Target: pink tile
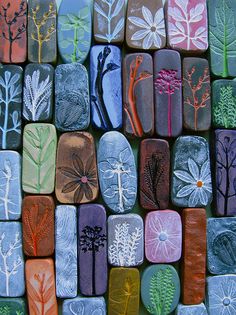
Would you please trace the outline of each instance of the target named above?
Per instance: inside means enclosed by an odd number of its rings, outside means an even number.
[[[158,211],[149,212],[146,217],[145,224],[145,254],[148,261],[155,263],[167,263],[174,262],[179,260],[181,256],[182,246],[182,225],[180,215],[176,211],[168,210]]]
[[[168,43],[171,48],[184,51],[201,52],[207,50],[208,46],[208,40],[207,11],[206,0],[169,0],[167,9],[168,29]]]

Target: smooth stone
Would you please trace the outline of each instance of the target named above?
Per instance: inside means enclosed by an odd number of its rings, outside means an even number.
[[[51,65],[47,64],[29,64],[25,67],[24,76],[23,111],[23,118],[28,121],[36,121],[43,122],[52,120],[52,115],[54,80],[54,69]]]
[[[154,131],[154,108],[153,85],[153,61],[151,55],[144,53],[134,53],[132,54],[128,54],[124,57],[123,66],[123,115],[124,131],[127,136],[136,137],[151,136]]]
[[[55,262],[56,284],[56,293],[57,297],[62,298],[72,298],[77,296],[77,291],[78,283],[77,279],[78,275],[77,256],[77,210],[75,206],[63,205],[57,205],[55,213]]]
[[[181,136],[175,142],[173,150],[173,157],[172,168],[173,172],[172,177],[172,181],[171,196],[173,204],[179,207],[200,207],[209,205],[212,200],[212,194],[211,173],[210,164],[209,147],[208,142],[204,138],[196,136]]]
[[[79,296],[73,299],[68,299],[63,301],[62,315],[72,315],[76,314],[81,315],[106,315],[106,303],[104,298],[102,297],[81,297]]]
[[[155,312],[157,309],[161,309],[161,314],[166,315],[170,314],[175,309],[178,304],[180,295],[180,282],[178,274],[174,267],[167,265],[158,264],[156,265],[152,265],[146,268],[142,274],[141,285],[141,295],[142,301],[145,307],[149,313],[154,314],[159,314]]]
[[[228,77],[236,77],[236,61],[234,52],[236,48],[236,38],[235,25],[236,21],[235,17],[236,13],[236,1],[216,0],[207,0],[208,9],[209,29],[209,53],[211,65],[211,71],[215,76]]]
[[[148,50],[154,50],[159,49],[165,47],[166,43],[166,34],[164,16],[164,10],[162,0],[158,0],[154,1],[150,0],[129,0],[128,3],[126,25],[126,43],[129,48]]]
[[[109,315],[125,314],[128,315],[139,315],[140,291],[140,277],[139,270],[135,268],[112,268],[110,272],[109,280],[109,284],[108,311]]]
[[[180,215],[176,211],[168,210],[164,210],[162,211],[153,211],[148,213],[145,219],[145,255],[148,261],[154,263],[169,263],[178,261],[181,257],[182,247],[182,224]]]
[[[172,48],[184,52],[201,53],[206,51],[208,47],[208,26],[207,7],[206,0],[187,0],[183,1],[179,0],[169,0],[167,7],[167,14],[168,46]]]
[[[209,218],[207,225],[207,257],[208,269],[210,273],[215,274],[225,274],[236,273],[236,256],[235,252],[236,246],[236,227],[235,229],[236,222],[236,218]]]
[[[23,70],[21,67],[13,65],[6,65],[4,66],[0,66],[0,149],[9,149],[16,150],[20,148],[21,144],[21,115],[22,93],[22,84]]]
[[[22,228],[21,223],[17,222],[0,222],[0,271],[1,269],[0,278],[0,297],[20,297],[24,295],[25,291],[24,266],[24,260],[22,248]]]
[[[23,243],[24,251],[25,255],[33,257],[38,257],[51,256],[54,252],[54,212],[55,206],[53,198],[50,196],[44,196],[25,196],[23,200],[22,209],[22,216],[23,238]]]
[[[83,63],[87,57],[90,49],[91,44],[92,28],[92,18],[91,5],[89,0],[82,0],[78,1],[70,0],[62,0],[59,8],[58,15],[58,26],[57,30],[58,42],[58,47],[59,53],[62,59],[63,63],[71,63],[78,62]]]
[[[55,169],[56,150],[57,144],[57,138],[55,126],[51,124],[41,123],[34,123],[30,124],[27,124],[24,129],[23,142],[23,175],[22,173],[23,188],[24,192],[36,194],[49,194],[54,191]]]
[[[122,44],[124,40],[125,26],[126,5],[125,0],[105,1],[101,0],[97,0],[94,2],[93,15],[93,28],[94,38],[96,42],[101,43],[107,43]]]
[[[144,233],[143,220],[139,215],[135,214],[126,214],[124,215],[110,215],[108,218],[108,260],[109,264],[113,266],[124,267],[133,267],[141,265],[143,263],[144,255]]]
[[[26,310],[26,303],[24,299],[22,298],[0,298],[0,314],[3,315],[26,315],[28,314]]]
[[[57,59],[57,38],[56,34],[57,26],[57,8],[55,0],[28,0],[28,58],[29,62],[38,63],[55,63]]]
[[[232,216],[236,215],[236,130],[216,130],[215,133],[215,186],[216,208],[216,214],[219,216]]]
[[[204,301],[205,295],[205,289],[206,267],[206,248],[207,244],[206,235],[206,224],[207,226],[206,217],[206,213],[205,209],[189,208],[183,210],[182,218],[183,230],[183,246],[182,281],[182,300],[183,304],[199,304]]]
[[[67,204],[82,203],[86,203],[94,201],[97,197],[99,188],[98,183],[96,156],[94,138],[90,133],[82,132],[72,132],[70,133],[64,133],[59,139],[57,152],[56,185],[55,190],[56,196],[59,202]]]
[[[176,137],[182,133],[182,122],[183,118],[182,99],[182,72],[181,59],[180,54],[176,51],[171,50],[167,49],[163,49],[154,53],[154,65],[155,109],[155,126],[157,135],[163,137]]]
[[[183,98],[184,106],[183,115],[184,125],[185,129],[189,130],[198,131],[206,131],[210,129],[211,125],[211,90],[209,68],[208,60],[201,58],[196,58],[191,57],[183,59]]]
[[[100,139],[97,153],[98,159],[98,171],[100,188],[103,199],[105,203],[113,213],[123,213],[130,212],[133,208],[135,204],[137,193],[137,174],[134,156],[130,145],[126,138],[121,133],[114,131],[105,133]]]
[[[176,315],[206,315],[208,314],[205,306],[202,302],[201,304],[197,305],[187,305],[179,304],[176,310]]]
[[[148,210],[152,210],[167,209],[169,202],[169,193],[170,161],[170,153],[169,146],[168,142],[164,140],[154,139],[146,139],[141,142],[140,146],[139,155],[139,181],[140,203],[143,208]]]
[[[22,63],[26,61],[27,49],[27,35],[26,31],[27,27],[27,0],[1,0],[0,21],[0,39],[1,37],[0,46],[0,63]],[[3,16],[6,15],[6,18]]]
[[[77,62],[73,64],[66,64],[57,66],[55,73],[55,124],[56,128],[60,131],[70,131],[83,130],[88,128],[90,121],[90,107],[89,92],[88,73],[85,67]]]
[[[220,276],[215,276],[211,277],[211,276],[207,278],[206,301],[207,310],[209,315],[223,314],[234,315],[235,313],[235,295],[236,279],[236,275],[224,275]]]
[[[106,216],[106,210],[102,205],[94,204],[89,204],[87,205],[81,205],[78,210],[78,237],[79,259],[80,272],[79,279],[79,286],[81,294],[88,296],[103,295],[107,289],[107,239]]]
[[[120,129],[122,125],[122,101],[121,62],[121,51],[118,47],[110,45],[105,46],[101,45],[96,45],[91,48],[90,53],[90,86],[92,121],[93,126],[106,131],[114,129]]]
[[[221,79],[223,80],[217,80],[213,81],[212,86],[212,120],[213,127],[217,128],[221,128],[232,129],[236,128],[236,80],[227,80]]]
[[[52,259],[30,259],[26,261],[26,266],[25,271],[26,279],[27,297],[29,310],[29,314],[34,314],[57,315],[58,313],[58,307],[55,292],[55,282],[54,265]]]
[[[12,151],[0,151],[0,174],[1,172],[0,185],[1,189],[0,192],[0,220],[19,220],[21,216],[22,190],[21,192],[21,157],[19,153]]]

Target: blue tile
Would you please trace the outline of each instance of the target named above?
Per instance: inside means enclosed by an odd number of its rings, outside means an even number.
[[[21,157],[19,153],[12,151],[0,151],[0,212],[0,220],[18,220],[21,216],[22,193],[21,186]]]
[[[90,110],[89,91],[88,74],[86,68],[82,65],[78,63],[73,64],[66,64],[57,66],[55,73],[55,122],[56,128],[60,131],[74,131],[87,129],[89,125],[90,119]]]
[[[179,304],[176,310],[176,315],[207,315],[207,311],[205,305],[202,303],[198,305],[187,305]]]
[[[57,206],[55,214],[55,260],[56,282],[56,293],[57,297],[62,298],[68,298],[77,296],[77,285],[78,287],[77,277],[77,224],[76,207],[72,206],[63,205]]]
[[[98,46],[93,46],[90,52],[90,85],[92,122],[95,127],[107,131],[116,129],[120,129],[122,125],[122,95],[121,72],[121,52],[118,47],[110,45],[96,45]]]
[[[113,213],[123,213],[130,212],[135,204],[137,192],[137,172],[133,153],[130,145],[126,138],[120,133],[116,131],[112,131],[104,134],[99,141],[98,154],[98,170],[101,193],[104,201]]]
[[[104,298],[100,297],[88,298],[77,296],[79,297],[77,297],[73,299],[64,300],[63,305],[62,315],[72,315],[76,314],[81,315],[106,315],[106,306]]]
[[[0,266],[1,270],[0,275],[0,297],[19,297],[23,296],[25,291],[24,268],[24,261],[22,247],[22,230],[21,223],[15,222],[0,222]]]
[[[206,305],[208,311],[208,315],[236,315],[236,301],[235,297],[236,295],[236,275],[223,275],[221,276],[207,277]]]
[[[213,274],[221,274],[236,273],[236,218],[230,217],[232,218],[209,218],[207,225],[207,254],[208,270]]]

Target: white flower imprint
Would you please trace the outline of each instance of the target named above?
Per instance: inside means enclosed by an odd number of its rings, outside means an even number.
[[[143,29],[139,30],[132,35],[131,40],[134,41],[143,40],[142,47],[144,49],[149,49],[153,46],[157,48],[161,48],[162,41],[161,36],[164,37],[166,36],[164,19],[164,15],[163,8],[158,9],[158,10],[155,14],[154,19],[151,12],[147,7],[143,6],[142,5],[142,9],[143,19],[133,16],[129,17],[128,20],[135,25]]]
[[[207,193],[212,193],[211,175],[210,170],[210,164],[207,160],[200,169],[193,159],[189,158],[188,163],[189,174],[187,171],[177,170],[173,174],[183,182],[188,184],[184,185],[178,192],[176,197],[181,198],[189,196],[188,206],[193,207],[199,204],[203,205],[207,205],[209,199]]]

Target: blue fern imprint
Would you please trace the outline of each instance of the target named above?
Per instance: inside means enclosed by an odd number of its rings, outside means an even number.
[[[77,242],[76,219],[76,208],[72,206],[59,206],[56,210],[56,271],[56,286],[57,296],[62,298],[69,297],[73,297],[77,295]]]
[[[136,196],[136,187],[132,185],[136,177],[134,172],[132,168],[130,161],[132,157],[130,153],[130,149],[128,147],[119,153],[119,158],[109,158],[105,161],[101,161],[99,164],[99,171],[103,180],[112,180],[111,186],[109,181],[107,189],[103,192],[103,196],[110,199],[109,205],[114,205],[113,209],[117,212],[122,213],[128,210],[131,210],[133,205],[133,197]]]
[[[0,125],[1,136],[2,144],[2,148],[6,150],[7,142],[7,134],[11,132],[15,132],[21,135],[21,119],[17,110],[14,110],[12,114],[10,114],[11,106],[15,103],[21,103],[21,88],[19,83],[20,79],[20,74],[17,73],[13,75],[10,71],[5,71],[4,76],[0,76],[0,116],[3,115],[4,119],[3,125]],[[9,116],[11,119],[11,125],[9,122]]]
[[[130,224],[126,222],[115,225],[115,237],[112,243],[108,249],[108,254],[110,261],[110,263],[115,265],[122,266],[133,266],[137,264],[136,253],[137,255],[137,249],[141,242],[140,242],[143,233],[141,228],[135,228],[135,231],[129,232]]]
[[[40,119],[40,116],[46,112],[48,115],[50,108],[50,99],[52,92],[52,81],[50,82],[49,74],[46,79],[40,81],[40,70],[35,70],[32,75],[27,75],[25,80],[24,95],[24,108],[23,113],[24,117],[28,120],[36,121]]]
[[[4,296],[9,296],[11,295],[10,288],[10,278],[18,273],[19,267],[24,264],[23,263],[23,259],[20,255],[14,256],[17,258],[12,261],[12,256],[17,249],[22,248],[22,242],[21,237],[19,232],[16,232],[14,241],[9,243],[9,245],[3,244],[6,237],[5,233],[3,232],[0,236],[0,273],[4,275],[3,276],[5,284],[4,285],[2,284],[3,288],[5,285],[5,289]],[[8,239],[4,242],[8,243]],[[2,296],[2,291],[1,294]]]
[[[19,216],[20,214],[20,209],[19,204],[16,204],[13,200],[14,195],[11,188],[12,182],[18,180],[18,176],[13,176],[18,172],[14,172],[15,167],[17,166],[13,165],[9,159],[5,159],[3,163],[3,167],[1,164],[0,167],[0,199],[0,207],[1,211],[0,218],[5,220],[9,220],[11,215],[15,216]],[[13,210],[16,209],[18,210],[18,212]],[[19,197],[17,197],[17,199],[22,199]]]
[[[125,0],[103,0],[103,4],[104,2],[108,7],[108,13],[106,14],[103,9],[97,2],[97,0],[94,4],[94,8],[98,15],[98,21],[99,21],[98,25],[102,23],[100,21],[104,20],[103,26],[107,25],[107,32],[105,35],[101,34],[95,34],[95,37],[105,40],[109,43],[114,40],[119,36],[119,34],[124,27],[124,19],[123,17],[116,23],[114,28],[112,32],[112,20],[117,17],[120,12],[124,6],[125,4]]]

